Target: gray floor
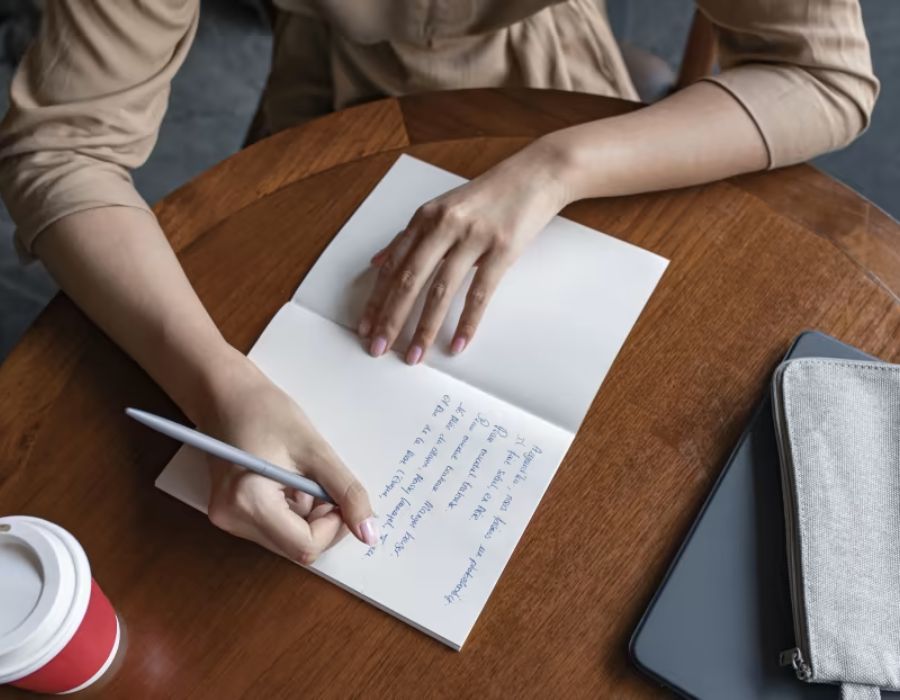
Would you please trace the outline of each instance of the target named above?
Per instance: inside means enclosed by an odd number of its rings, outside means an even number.
[[[150,203],[240,148],[269,67],[270,37],[264,21],[251,0],[207,0],[203,3],[200,30],[185,65],[175,80],[169,107],[156,148],[146,164],[134,176],[138,189]],[[895,217],[900,219],[900,128],[900,52],[896,48],[896,38],[900,33],[900,4],[894,0],[863,0],[863,12],[872,47],[875,69],[882,81],[882,92],[870,129],[846,150],[819,158],[815,164],[862,193]],[[40,265],[21,266],[12,248],[13,228],[5,209],[0,208],[0,361],[55,292],[55,287]],[[612,28],[622,40],[655,53],[677,67],[692,13],[691,0],[608,0]],[[11,35],[5,6],[0,1],[0,20],[5,22],[0,33],[6,54],[15,54],[24,28]],[[0,57],[0,108],[6,109],[6,88],[13,72],[13,56]]]

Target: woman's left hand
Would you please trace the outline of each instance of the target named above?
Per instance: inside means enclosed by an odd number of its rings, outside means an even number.
[[[558,155],[538,141],[475,179],[419,207],[406,229],[372,258],[372,264],[380,269],[376,285],[359,324],[359,335],[369,339],[369,352],[376,357],[391,349],[404,326],[416,300],[435,271],[417,327],[405,354],[407,363],[416,364],[421,361],[438,334],[452,300],[472,267],[477,266],[450,348],[450,353],[459,354],[470,344],[489,301],[503,275],[527,245],[567,202],[566,188],[557,174]]]

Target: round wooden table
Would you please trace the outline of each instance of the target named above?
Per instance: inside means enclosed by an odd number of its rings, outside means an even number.
[[[177,446],[125,418],[122,407],[136,405],[182,420],[168,398],[63,296],[56,297],[0,369],[0,514],[27,513],[56,521],[78,536],[127,628],[127,652],[117,674],[84,697],[270,698],[355,697],[644,697],[663,693],[627,662],[628,638],[789,342],[804,329],[817,328],[889,361],[900,361],[900,226],[861,197],[807,165],[674,192],[582,202],[567,208],[564,215],[667,257],[672,262],[606,379],[581,430],[461,653],[457,653],[287,561],[215,529],[203,516],[155,489],[152,483]],[[161,201],[155,209],[197,291],[230,342],[246,351],[344,222],[402,151],[471,178],[541,134],[568,125],[638,109],[639,105],[592,96],[548,91],[474,90],[384,100],[343,111],[272,137],[235,155]]]

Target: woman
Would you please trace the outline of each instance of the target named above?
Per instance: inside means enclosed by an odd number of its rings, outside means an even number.
[[[0,141],[0,185],[24,252],[40,258],[69,296],[141,365],[203,430],[274,462],[312,475],[337,500],[338,509],[287,493],[274,482],[223,464],[214,464],[210,517],[217,526],[307,564],[348,529],[363,542],[375,543],[377,530],[365,490],[305,418],[300,408],[222,338],[191,287],[150,210],[134,190],[128,172],[148,157],[166,106],[169,84],[182,62],[197,28],[198,0],[141,2],[58,0],[47,4],[41,31],[16,74]],[[421,362],[468,270],[478,264],[450,350],[459,354],[470,344],[496,285],[524,247],[563,206],[580,198],[612,196],[685,186],[801,161],[849,142],[866,127],[878,91],[857,0],[701,0],[698,6],[717,30],[721,72],[640,111],[547,134],[466,185],[422,206],[405,231],[372,259],[381,274],[359,328],[375,357],[391,349],[419,293],[428,297],[412,343],[402,350],[409,364]],[[425,90],[515,85],[576,90],[635,99],[636,95],[599,0],[501,2],[496,0],[358,3],[351,0],[282,0],[278,14],[272,69],[262,104],[263,124],[270,132],[343,106],[377,97]]]

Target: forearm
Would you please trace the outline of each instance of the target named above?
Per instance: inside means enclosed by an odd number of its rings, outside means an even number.
[[[201,415],[223,375],[239,363],[240,355],[224,341],[190,284],[167,240],[153,217],[144,211],[127,207],[106,207],[81,212],[65,217],[52,225],[37,238],[34,249],[63,290],[93,321],[146,370],[193,421],[201,423]]]
[[[757,128],[747,113],[733,97],[716,85],[701,82],[693,85],[655,104],[628,114],[587,123],[558,131],[541,138],[522,153],[528,157],[529,148],[536,158],[547,158],[563,185],[565,203],[591,197],[617,196],[689,186],[766,168],[768,164],[766,147]]]

